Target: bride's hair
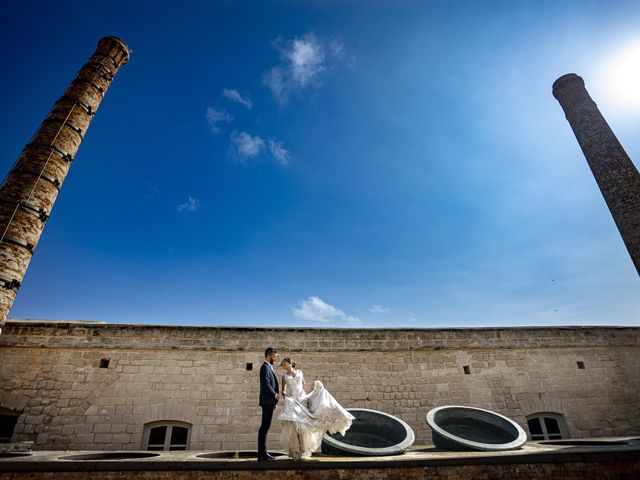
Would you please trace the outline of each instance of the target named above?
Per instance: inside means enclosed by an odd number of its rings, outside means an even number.
[[[289,363],[294,368],[296,367],[296,363],[292,361],[290,357],[286,357],[281,361],[285,362],[285,361]]]

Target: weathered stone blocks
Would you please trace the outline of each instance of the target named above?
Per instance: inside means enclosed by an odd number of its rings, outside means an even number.
[[[490,409],[512,418],[526,429],[526,416],[540,411],[564,414],[571,436],[640,434],[640,328],[563,328],[372,330],[297,329],[292,341],[288,329],[178,327],[10,321],[0,339],[0,407],[21,411],[14,440],[35,440],[35,449],[141,449],[145,424],[168,419],[192,424],[192,449],[255,449],[259,418],[257,369],[246,371],[246,363],[260,364],[263,349],[237,349],[246,332],[259,332],[264,344],[275,344],[282,353],[292,353],[308,380],[321,379],[331,393],[346,407],[361,407],[383,411],[404,419],[415,431],[418,445],[428,443],[432,437],[423,417],[430,408],[453,403]],[[332,344],[345,341],[352,347],[317,347],[318,337]],[[95,443],[97,434],[112,435],[106,443]],[[270,442],[275,442],[280,429],[276,420]],[[100,368],[99,359],[110,357],[109,368]],[[471,364],[471,374],[465,375],[461,366]],[[435,341],[448,344],[436,350],[431,346]],[[576,360],[583,361],[587,369],[577,369]],[[315,347],[300,349],[300,341]]]

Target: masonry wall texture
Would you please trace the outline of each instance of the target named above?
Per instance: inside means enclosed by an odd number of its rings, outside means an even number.
[[[363,407],[381,410],[403,418],[415,431],[417,444],[430,444],[431,436],[424,417],[429,409],[442,405],[459,404],[491,409],[512,418],[527,430],[526,416],[547,411],[563,415],[572,438],[640,434],[640,328],[592,327],[535,328],[405,329],[275,329],[220,327],[185,327],[25,321],[9,321],[0,339],[0,408],[21,413],[12,441],[34,440],[34,449],[51,450],[142,449],[145,423],[170,420],[192,424],[190,450],[255,450],[259,423],[258,372],[266,345],[275,345],[282,356],[291,354],[309,382],[318,378],[345,407]],[[267,444],[276,450],[279,425],[276,419]],[[102,359],[109,360],[108,368],[99,368]],[[469,366],[471,374],[465,374],[462,366]],[[584,362],[585,369],[578,369],[577,362]]]
[[[586,476],[603,480],[638,480],[640,476],[640,464],[633,462],[599,463],[584,463],[540,464],[473,465],[417,468],[378,468],[374,469],[358,468],[346,470],[286,470],[248,471],[176,471],[162,472],[157,471],[143,472],[90,472],[91,480],[253,480],[257,479],[270,480],[384,480],[388,479],[403,480],[458,480],[466,478],[477,480],[541,480],[545,479],[562,480],[585,480]],[[88,472],[34,472],[4,473],[0,472],[0,480],[86,480]]]
[[[55,105],[25,148],[0,188],[0,332],[6,319],[53,206],[75,155],[98,108],[116,73],[129,60],[129,49],[123,41],[115,37],[104,37],[98,43],[98,47]]]
[[[134,472],[130,471],[90,472],[38,472],[0,473],[0,480],[85,480],[89,475],[92,480],[252,480],[258,479],[269,480],[378,480],[389,479],[402,480],[406,479],[419,480],[456,480],[463,479],[486,480],[530,480],[534,479],[573,480],[584,480],[588,478],[603,480],[640,480],[640,464],[637,462],[595,463],[529,464],[485,465],[465,466],[450,466],[427,468],[389,468],[377,469],[321,470],[317,471],[303,470],[237,471],[165,471]]]

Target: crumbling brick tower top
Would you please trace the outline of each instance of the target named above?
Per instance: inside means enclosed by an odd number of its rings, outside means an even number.
[[[59,191],[81,142],[98,108],[116,73],[129,60],[129,47],[117,37],[110,36],[100,39],[96,50],[79,72],[26,146],[0,188],[0,331],[6,319]]]
[[[583,79],[575,74],[567,74],[557,79],[553,85],[553,94],[560,104],[583,152],[637,271],[640,275],[640,174],[634,165],[586,90]]]

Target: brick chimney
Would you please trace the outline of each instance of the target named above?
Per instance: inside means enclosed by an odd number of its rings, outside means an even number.
[[[100,39],[96,50],[58,101],[24,149],[0,188],[0,331],[7,317],[46,222],[73,160],[97,109],[117,72],[129,59],[129,48],[121,39],[112,36]]]
[[[637,271],[640,275],[640,174],[630,159],[586,90],[583,79],[572,72],[559,78],[553,83],[553,95],[558,100],[575,135],[620,233]]]

